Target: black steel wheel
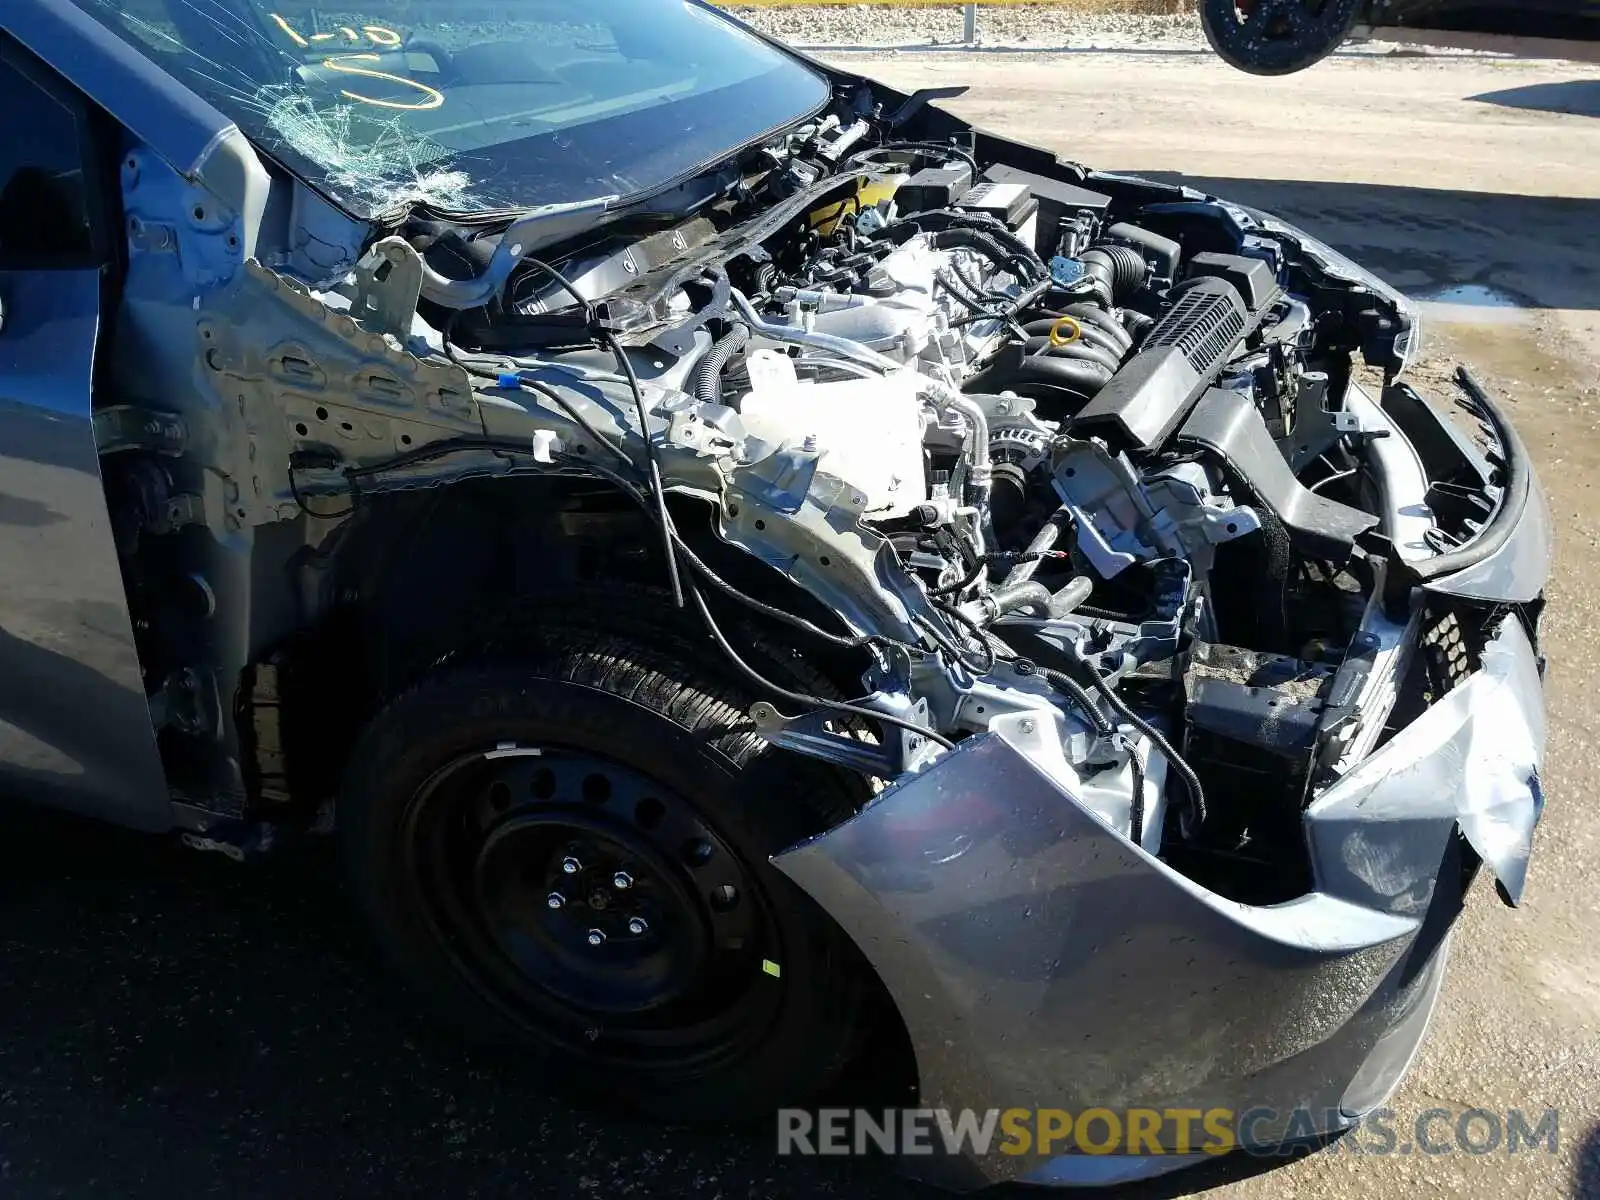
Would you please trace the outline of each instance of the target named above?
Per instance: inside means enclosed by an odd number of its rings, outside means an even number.
[[[1308,68],[1336,50],[1349,34],[1362,5],[1362,0],[1202,0],[1201,18],[1209,44],[1227,63],[1245,72],[1262,75],[1282,75]]]
[[[747,697],[697,663],[693,647],[656,634],[653,643],[556,616],[520,665],[447,667],[397,699],[375,718],[355,750],[339,817],[352,879],[394,959],[468,1028],[510,1036],[569,1065],[576,1083],[672,1116],[737,1117],[803,1099],[834,1079],[851,1057],[869,975],[854,947],[825,913],[769,864],[769,856],[850,813],[857,802],[848,775],[771,750],[748,730]]]

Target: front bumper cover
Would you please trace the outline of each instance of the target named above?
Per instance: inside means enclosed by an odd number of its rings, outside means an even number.
[[[1403,1073],[1422,1036],[1444,962],[1443,946],[1469,878],[1470,844],[1513,902],[1520,893],[1541,801],[1538,777],[1544,746],[1543,699],[1536,654],[1518,615],[1505,616],[1474,675],[1319,797],[1304,815],[1317,889],[1290,904],[1256,908],[1210,893],[1110,830],[998,734],[980,735],[891,789],[855,818],[777,857],[774,863],[836,918],[872,962],[898,1008],[913,1043],[923,1107],[957,1109],[1059,1108],[1275,1110],[1277,1118],[1252,1122],[1249,1137],[1263,1146],[1282,1140],[1294,1110],[1328,1115],[1323,1133],[1383,1102]],[[1106,1183],[1106,1166],[1085,1157],[957,1156],[904,1159],[907,1171],[964,1190],[1011,1178],[1046,1183]],[[1180,1168],[1192,1160],[1176,1156],[1121,1164],[1133,1176]]]

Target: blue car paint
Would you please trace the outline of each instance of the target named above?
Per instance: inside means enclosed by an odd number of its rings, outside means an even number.
[[[91,419],[91,378],[100,316],[100,271],[87,269],[0,272],[0,297],[6,313],[0,333],[0,576],[6,583],[0,590],[0,785],[6,793],[38,799],[138,828],[169,829],[172,819],[135,646],[123,582],[114,549]]]

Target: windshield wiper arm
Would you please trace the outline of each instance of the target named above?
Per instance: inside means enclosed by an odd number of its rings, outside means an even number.
[[[579,201],[541,206],[516,217],[505,231],[489,263],[480,276],[465,280],[451,280],[423,262],[422,296],[444,308],[459,310],[481,307],[499,295],[517,264],[532,250],[581,232],[614,205],[621,197],[613,195]]]

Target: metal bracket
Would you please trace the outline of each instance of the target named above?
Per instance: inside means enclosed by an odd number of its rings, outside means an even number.
[[[194,524],[205,525],[206,519],[203,497],[197,494],[186,493],[171,496],[167,501],[164,526],[153,528],[151,532],[166,533],[178,528]]]
[[[92,428],[98,452],[102,455],[132,450],[143,450],[167,456],[180,456],[188,449],[188,428],[181,415],[142,408],[134,405],[114,405],[95,411],[92,418]]]
[[[771,744],[887,781],[898,777],[933,745],[926,738],[898,727],[887,727],[888,741],[877,745],[825,729],[826,721],[840,719],[824,710],[814,711],[790,719],[766,701],[753,704],[748,712],[758,735]],[[894,709],[896,717],[922,723],[928,722],[927,703],[885,693],[879,693],[854,703],[857,707]]]
[[[354,270],[356,293],[351,314],[372,330],[405,339],[410,335],[423,283],[424,266],[418,251],[403,238],[392,236],[377,241],[357,263]]]

